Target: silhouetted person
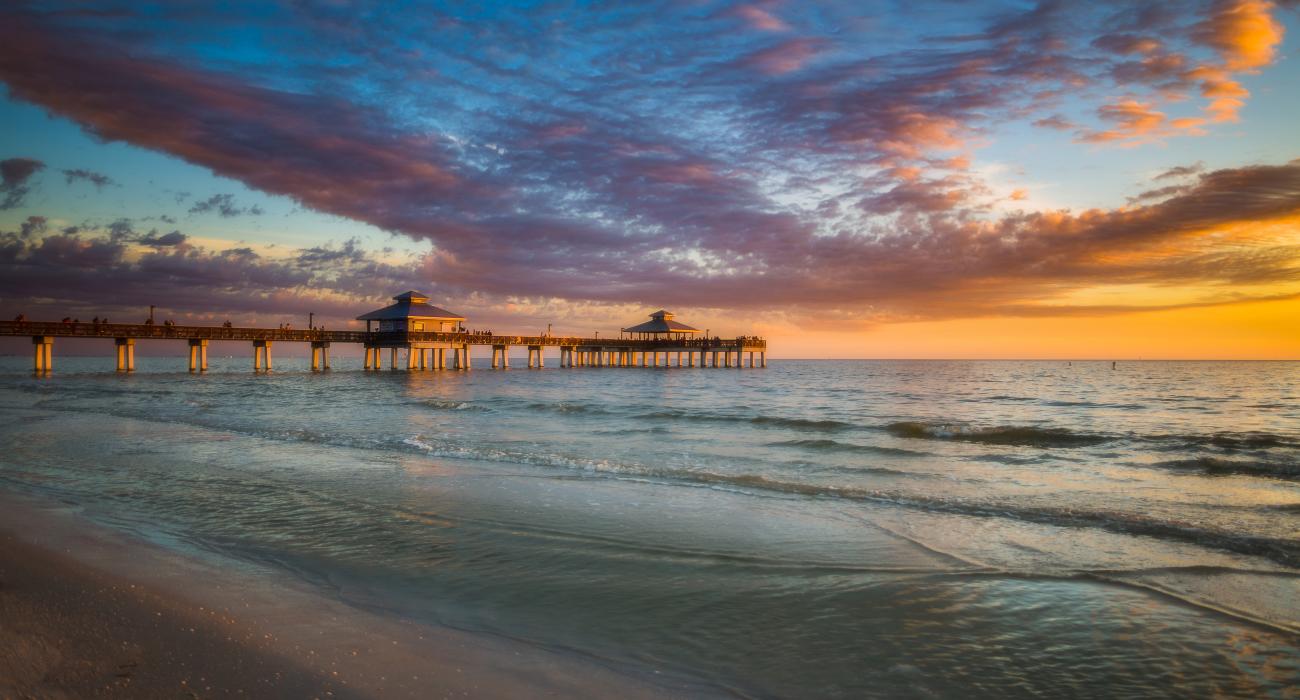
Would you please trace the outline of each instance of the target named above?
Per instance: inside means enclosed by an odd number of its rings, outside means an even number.
[[[17,322],[21,323],[26,321],[26,319],[25,314],[21,313],[15,317],[15,322]]]

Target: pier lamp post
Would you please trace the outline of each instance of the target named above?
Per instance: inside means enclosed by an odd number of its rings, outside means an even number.
[[[314,312],[309,312],[309,322],[308,326],[309,330],[314,330]]]
[[[151,325],[154,320],[155,305],[150,304],[149,319]]]

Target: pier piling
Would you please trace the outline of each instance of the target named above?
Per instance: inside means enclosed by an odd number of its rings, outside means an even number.
[[[253,364],[255,373],[260,372],[270,372],[272,368],[272,355],[271,353],[272,341],[266,340],[256,340],[253,342],[254,348]]]
[[[121,372],[133,372],[135,368],[134,357],[135,338],[115,338],[116,362],[116,371]]]
[[[53,337],[49,336],[33,336],[34,372],[38,374],[49,373],[52,369],[52,353]]]
[[[191,373],[198,372],[206,372],[208,368],[207,358],[208,340],[204,339],[189,339],[188,343],[189,347],[189,370]]]

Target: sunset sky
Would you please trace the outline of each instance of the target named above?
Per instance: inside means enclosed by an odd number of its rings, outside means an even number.
[[[1300,358],[1300,2],[807,2],[513,3],[494,6],[327,2],[145,4],[146,2],[5,2],[0,23],[0,314],[139,322],[152,304],[177,321],[304,325],[308,311],[335,329],[409,288],[469,317],[467,327],[516,332],[613,333],[663,306],[714,335],[763,334],[777,357]]]

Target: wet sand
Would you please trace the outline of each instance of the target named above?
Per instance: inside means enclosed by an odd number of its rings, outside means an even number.
[[[512,640],[411,623],[351,608],[282,578],[217,566],[91,525],[78,516],[26,498],[0,493],[0,649],[0,697],[74,698],[96,696],[163,697],[618,697],[625,698],[697,695],[707,689],[670,687],[606,667],[593,660],[546,650]]]

